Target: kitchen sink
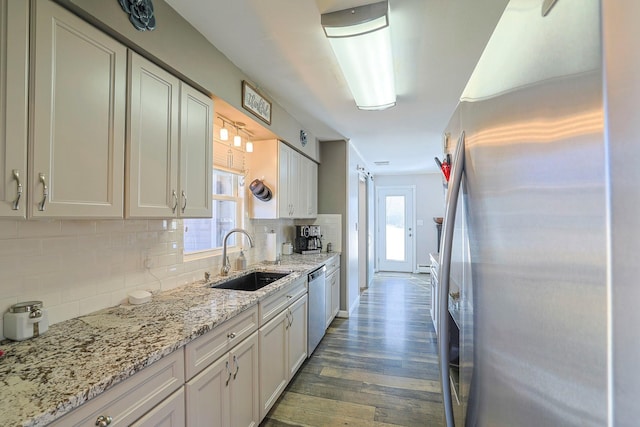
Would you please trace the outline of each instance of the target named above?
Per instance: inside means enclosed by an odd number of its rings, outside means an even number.
[[[249,274],[216,284],[211,285],[212,288],[248,291],[256,291],[292,273],[255,271]]]

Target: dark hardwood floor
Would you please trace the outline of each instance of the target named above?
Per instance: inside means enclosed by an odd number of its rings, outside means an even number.
[[[443,410],[438,379],[437,350],[433,325],[430,316],[430,288],[427,275],[380,273],[375,276],[371,286],[362,293],[359,307],[349,319],[335,319],[311,358],[307,360],[263,422],[261,427],[306,426],[442,426]]]

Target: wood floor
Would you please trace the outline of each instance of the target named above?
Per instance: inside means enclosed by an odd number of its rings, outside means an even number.
[[[376,275],[370,287],[362,293],[359,307],[349,319],[335,319],[311,358],[307,360],[263,422],[260,427],[309,426],[442,426],[443,411],[438,378],[437,351],[433,325],[429,313],[430,298],[429,275],[382,273]]]

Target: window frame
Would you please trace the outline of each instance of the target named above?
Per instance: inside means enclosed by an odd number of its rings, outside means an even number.
[[[235,228],[244,228],[244,220],[246,209],[246,199],[244,193],[244,174],[240,171],[228,170],[224,168],[219,168],[214,166],[212,180],[215,180],[216,173],[220,173],[224,174],[233,175],[236,182],[234,186],[237,195],[219,194],[215,193],[215,183],[212,187],[212,205],[219,201],[229,201],[236,202],[236,219]],[[187,262],[199,260],[222,255],[223,250],[222,246],[218,247],[188,252],[185,251],[184,238],[185,232],[184,221],[190,219],[186,217],[183,221],[182,233],[182,246],[183,262]],[[227,254],[240,252],[241,246],[237,244],[227,247]],[[207,219],[213,221],[213,217]]]

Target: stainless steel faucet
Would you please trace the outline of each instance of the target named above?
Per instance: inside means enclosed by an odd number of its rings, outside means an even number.
[[[223,261],[223,265],[220,272],[221,276],[227,276],[231,268],[229,260],[227,254],[227,240],[230,235],[234,233],[242,233],[246,235],[249,241],[250,247],[254,247],[254,244],[252,238],[246,230],[240,228],[236,228],[229,231],[225,236],[223,240],[223,252],[222,257]]]

